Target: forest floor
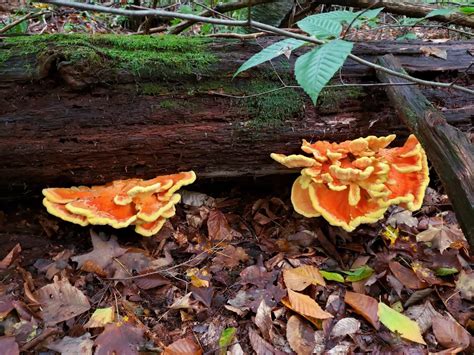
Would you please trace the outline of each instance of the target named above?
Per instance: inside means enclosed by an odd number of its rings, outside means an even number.
[[[39,203],[23,205],[2,205],[0,217],[1,240],[0,285],[0,345],[9,352],[51,350],[64,353],[99,354],[123,354],[159,352],[165,350],[165,354],[234,354],[295,352],[299,354],[322,353],[346,354],[356,352],[450,353],[461,351],[472,354],[472,304],[474,275],[469,266],[471,262],[468,245],[458,226],[446,196],[429,187],[422,209],[414,213],[398,208],[392,208],[380,222],[362,226],[350,234],[330,225],[321,218],[305,218],[295,213],[289,199],[290,179],[282,182],[248,185],[203,186],[199,189],[208,193],[185,191],[175,217],[171,218],[157,235],[149,238],[138,236],[132,229],[116,230],[106,227],[82,228],[50,216]],[[381,315],[380,304],[388,305],[398,311],[393,315]]]

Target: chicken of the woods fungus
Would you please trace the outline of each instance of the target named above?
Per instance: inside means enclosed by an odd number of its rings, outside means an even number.
[[[90,187],[83,186],[67,188],[47,188],[42,191],[44,196],[43,203],[49,213],[64,220],[84,226],[90,225],[109,225],[115,228],[123,228],[134,224],[136,233],[146,236],[154,235],[161,229],[167,219],[175,215],[175,206],[180,200],[180,195],[175,192],[185,185],[193,183],[197,177],[193,171],[160,176],[149,180],[136,179],[120,180],[114,181],[106,185]]]
[[[295,211],[306,217],[323,217],[332,225],[341,227],[347,231],[352,231],[361,224],[375,222],[381,218],[390,205],[397,204],[411,211],[421,208],[426,188],[429,182],[429,175],[426,154],[415,136],[411,134],[402,147],[386,148],[396,138],[395,134],[384,137],[370,136],[340,143],[332,143],[325,141],[319,141],[312,144],[303,139],[302,150],[313,156],[297,155],[270,154],[272,158],[288,168],[302,168],[301,173],[292,186],[291,199]]]

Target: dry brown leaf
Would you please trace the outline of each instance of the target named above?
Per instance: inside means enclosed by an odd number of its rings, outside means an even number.
[[[35,298],[38,299],[42,306],[41,316],[47,325],[53,325],[72,318],[89,310],[90,306],[88,299],[80,290],[70,284],[68,279],[59,280],[55,275],[54,282],[43,287],[34,293]]]
[[[425,333],[432,326],[432,322],[435,316],[441,316],[433,307],[429,301],[427,301],[421,305],[416,305],[409,308],[403,313],[413,320],[417,322],[419,326],[422,333]]]
[[[224,214],[220,210],[214,209],[210,211],[207,223],[209,238],[212,240],[220,241],[225,240],[231,240],[233,235],[230,227]]]
[[[21,248],[20,244],[16,244],[12,249],[0,262],[0,270],[8,268],[14,260],[18,257],[21,252]]]
[[[470,334],[459,324],[453,320],[447,317],[435,316],[432,321],[432,325],[434,334],[439,343],[443,346],[447,348],[458,347],[465,349],[469,346],[470,342]]]
[[[255,318],[255,324],[257,325],[261,332],[263,336],[266,340],[270,340],[270,332],[272,327],[271,308],[266,303],[264,299],[263,299],[260,304],[257,310]]]
[[[223,250],[219,252],[217,256],[213,258],[211,267],[211,271],[216,271],[221,270],[225,268],[231,269],[238,266],[242,263],[246,262],[249,258],[248,254],[247,254],[243,248],[239,247],[235,247],[231,245],[227,245]]]
[[[157,273],[156,273],[151,274],[137,277],[133,279],[134,283],[140,288],[146,290],[150,289],[169,284],[170,282],[168,279],[161,275]]]
[[[318,319],[324,319],[333,318],[333,315],[323,310],[315,300],[308,296],[288,289],[288,295],[289,301],[291,305],[291,309],[300,314],[306,316]]]
[[[260,355],[283,355],[284,353],[274,348],[271,344],[266,341],[252,328],[250,328],[248,334],[249,332],[249,337],[250,343],[255,352]]]
[[[55,342],[48,345],[47,346],[48,349],[61,353],[61,355],[91,355],[93,354],[92,350],[94,343],[90,338],[92,334],[86,333],[81,336],[76,338],[67,336]]]
[[[174,302],[170,307],[170,309],[186,309],[193,308],[193,306],[191,304],[191,300],[190,298],[192,294],[192,292],[189,292],[189,293]]]
[[[107,276],[109,273],[108,267],[112,264],[114,258],[116,258],[127,252],[127,250],[120,247],[115,237],[113,236],[108,240],[104,237],[98,235],[91,230],[91,237],[93,248],[91,252],[71,258],[73,261],[78,263],[78,265],[82,270],[95,273],[101,276]]]
[[[440,47],[435,47],[421,46],[420,49],[421,52],[427,56],[432,56],[446,60],[447,60],[447,53],[446,49],[438,48]]]
[[[378,318],[378,301],[372,297],[357,293],[348,291],[347,290],[344,301],[351,306],[355,311],[357,313],[366,319],[375,329],[379,330],[380,324]]]
[[[106,325],[104,331],[95,339],[96,350],[94,355],[105,355],[118,354],[131,355],[138,354],[138,350],[140,346],[144,341],[143,335],[144,331],[128,322],[121,322],[119,323],[110,323]]]
[[[0,319],[2,319],[6,317],[14,308],[13,301],[11,297],[11,295],[3,295],[1,296],[0,297]]]
[[[291,349],[299,355],[308,355],[313,353],[313,350],[316,344],[315,333],[311,326],[305,322],[297,315],[292,315],[289,319],[287,324],[286,331],[286,336]]]
[[[15,340],[15,337],[11,336],[0,336],[0,347],[2,354],[15,355],[19,355],[19,347]]]
[[[420,280],[417,276],[414,271],[401,265],[401,264],[395,261],[389,261],[389,267],[392,272],[397,279],[406,287],[410,289],[422,289],[428,287],[428,284]]]
[[[418,234],[416,237],[417,242],[431,242],[433,247],[439,250],[441,254],[448,248],[460,249],[461,248],[468,248],[468,244],[463,233],[460,229],[455,226],[445,224],[435,227],[430,225],[429,229]]]
[[[466,299],[467,300],[472,301],[474,297],[474,271],[471,271],[467,272],[463,270],[462,270],[457,281],[456,282],[456,288],[460,293],[462,298]]]
[[[180,339],[174,342],[168,346],[164,349],[163,355],[200,355],[204,353],[201,348],[192,338],[188,337],[186,338]]]
[[[326,286],[325,280],[320,273],[318,268],[310,265],[306,265],[295,268],[283,270],[283,277],[285,284],[289,289],[297,291],[301,291],[310,285],[319,285]]]
[[[359,321],[354,318],[347,317],[347,318],[340,319],[334,326],[331,331],[330,337],[343,337],[347,335],[351,335],[357,333],[359,330],[361,325]]]

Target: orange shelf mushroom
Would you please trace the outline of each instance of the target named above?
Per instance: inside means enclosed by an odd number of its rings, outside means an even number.
[[[175,215],[175,206],[180,200],[181,196],[175,192],[185,185],[193,183],[197,177],[193,171],[160,176],[150,180],[134,179],[118,180],[103,186],[85,187],[85,186],[66,188],[48,188],[43,190],[44,199],[43,204],[51,214],[64,220],[84,226],[89,225],[109,225],[115,228],[123,228],[133,224],[137,233],[146,236],[150,236],[157,233],[168,219]]]
[[[302,150],[313,156],[295,155],[271,154],[272,158],[288,168],[302,167],[301,176],[297,178],[292,187],[291,198],[295,211],[307,217],[322,216],[332,225],[341,227],[347,231],[352,231],[362,223],[372,223],[382,218],[389,205],[398,204],[407,209],[413,211],[421,207],[426,188],[429,182],[428,167],[426,154],[415,136],[410,135],[403,147],[386,148],[397,136],[390,135],[385,137],[370,136],[340,143],[332,143],[325,141],[319,141],[311,144],[303,139]]]

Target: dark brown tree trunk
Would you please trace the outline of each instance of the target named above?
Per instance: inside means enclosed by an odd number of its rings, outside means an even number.
[[[154,37],[121,39],[116,43],[107,38],[97,39],[80,36],[72,51],[67,45],[74,37],[53,37],[29,47],[23,43],[0,43],[0,72],[0,189],[4,192],[58,185],[98,184],[120,178],[135,177],[149,178],[159,174],[194,169],[200,178],[254,176],[289,173],[269,158],[270,152],[297,153],[302,138],[336,140],[352,139],[370,134],[381,135],[396,133],[404,137],[408,132],[388,104],[382,87],[341,87],[324,90],[315,108],[300,89],[283,89],[271,66],[265,65],[232,79],[232,75],[242,62],[268,44],[268,40],[246,42],[223,40],[207,41]],[[364,44],[357,46],[354,52],[370,60],[387,53],[395,53],[411,73],[432,79],[444,77],[450,79],[463,72],[471,59],[465,48],[473,42],[440,45],[448,51],[448,61],[426,56],[419,49],[420,43],[400,45],[395,42],[380,44]],[[426,88],[423,92],[444,109],[447,120],[465,129],[470,129],[474,111],[470,96],[455,91]],[[355,62],[348,62],[341,71],[345,82],[376,82],[371,71]],[[283,61],[274,61],[282,79],[291,84],[292,73]],[[148,62],[135,62],[135,56],[153,58]],[[201,45],[200,52],[194,50]]]
[[[466,134],[448,124],[445,116],[436,109],[417,88],[408,86],[391,86],[386,89],[390,99],[403,121],[418,138],[427,153],[429,160],[433,165],[444,185],[462,229],[469,241],[474,248],[474,146]],[[400,64],[393,55],[387,55],[379,58],[379,63],[384,66],[401,72],[403,70]],[[385,83],[404,83],[404,79],[391,76],[379,71],[378,76]]]

